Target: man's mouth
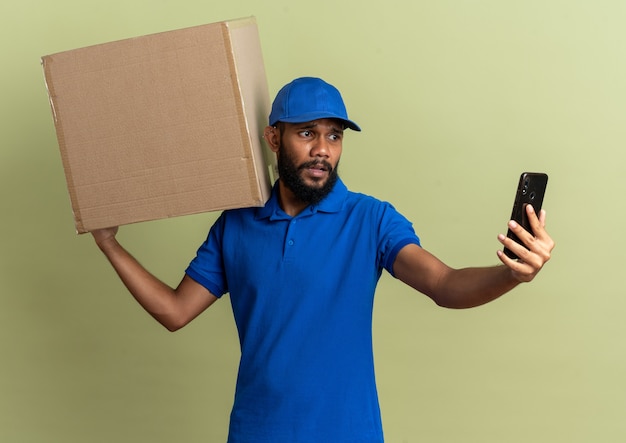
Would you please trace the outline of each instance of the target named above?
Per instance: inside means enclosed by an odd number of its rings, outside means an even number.
[[[316,162],[309,162],[302,165],[301,165],[299,169],[313,170],[317,170],[325,172],[332,171],[332,166],[327,162],[323,161],[320,161]]]
[[[325,176],[328,172],[332,171],[332,166],[326,162],[310,162],[305,164],[300,167],[301,170],[305,170],[311,177],[316,178],[320,178]]]

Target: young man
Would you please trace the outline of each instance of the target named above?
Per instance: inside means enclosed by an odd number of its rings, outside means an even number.
[[[93,236],[135,298],[157,320],[172,332],[184,326],[224,294],[229,293],[241,344],[241,359],[229,432],[229,443],[360,442],[383,442],[383,434],[375,382],[372,349],[372,311],[375,288],[383,269],[433,300],[438,305],[453,308],[467,308],[489,302],[523,282],[530,282],[549,259],[554,243],[545,230],[545,211],[538,215],[528,206],[534,237],[512,221],[509,225],[527,247],[517,244],[501,234],[497,239],[521,258],[515,262],[499,251],[500,265],[495,267],[452,269],[422,248],[411,224],[389,204],[361,194],[350,192],[338,177],[337,168],[341,156],[344,129],[361,130],[349,117],[339,91],[319,78],[299,78],[282,88],[274,102],[264,137],[278,159],[280,177],[265,207],[224,211],[217,220],[177,288],[170,288],[145,270],[116,240],[117,228],[94,231]]]

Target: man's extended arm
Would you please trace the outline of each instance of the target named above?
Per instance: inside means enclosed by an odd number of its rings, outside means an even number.
[[[509,226],[525,244],[527,248],[502,235],[498,235],[498,240],[505,246],[517,254],[520,260],[512,260],[498,250],[498,256],[503,264],[498,266],[491,267],[452,269],[427,251],[415,245],[407,245],[399,253],[394,264],[394,273],[397,278],[433,299],[438,305],[451,308],[467,308],[481,305],[495,299],[514,288],[520,283],[531,281],[550,258],[551,252],[554,247],[554,242],[545,230],[545,211],[537,216],[529,204],[527,209],[534,236],[512,221]]]
[[[171,288],[151,274],[128,252],[120,245],[116,238],[117,228],[94,230],[92,234],[98,246],[106,256],[125,285],[140,305],[158,321],[170,331],[174,331],[184,326],[218,299],[205,288],[187,276],[184,277],[176,289]]]

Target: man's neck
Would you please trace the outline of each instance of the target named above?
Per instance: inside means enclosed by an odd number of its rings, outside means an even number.
[[[309,204],[297,198],[291,190],[279,179],[279,188],[278,201],[281,208],[285,213],[292,217],[294,217],[301,213]]]

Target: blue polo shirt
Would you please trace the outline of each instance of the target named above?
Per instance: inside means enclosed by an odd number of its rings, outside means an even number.
[[[230,210],[222,213],[186,271],[189,276],[217,296],[229,293],[241,345],[241,359],[229,432],[229,443],[258,443],[383,442],[383,433],[375,381],[372,345],[372,312],[375,288],[384,268],[391,273],[396,254],[407,244],[420,242],[410,223],[389,204],[366,195],[350,192],[339,179],[332,192],[321,202],[292,217],[283,212],[278,203],[276,185],[270,199],[264,207]]]

